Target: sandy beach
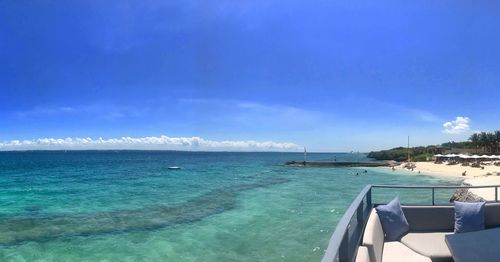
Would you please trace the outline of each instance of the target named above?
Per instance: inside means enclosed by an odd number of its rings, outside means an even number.
[[[463,182],[474,186],[491,185],[500,185],[500,166],[488,165],[484,166],[484,169],[479,168],[475,168],[468,166],[454,165],[436,164],[432,162],[415,162],[416,166],[413,171],[408,174],[418,174],[418,172],[429,175],[453,177],[456,178],[464,178]],[[494,189],[489,188],[487,189],[472,189],[471,192],[487,200],[494,200],[495,196]],[[404,170],[404,164],[396,167],[397,170]],[[462,176],[463,171],[467,172],[465,176]],[[500,191],[498,197],[500,200]]]
[[[498,166],[490,165],[484,166],[484,169],[479,168],[475,168],[468,166],[455,165],[435,164],[432,162],[416,162],[416,167],[413,172],[419,173],[417,171],[428,174],[433,175],[446,176],[459,177],[467,179],[472,177],[485,176],[489,173],[495,175],[500,172],[500,167]],[[396,167],[398,169],[404,169],[404,164]],[[462,172],[466,171],[466,176],[462,176]],[[498,181],[500,182],[500,176]]]

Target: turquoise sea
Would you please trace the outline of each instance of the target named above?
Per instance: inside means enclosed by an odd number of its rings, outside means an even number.
[[[302,153],[252,153],[141,151],[35,151],[31,152],[0,152],[0,261],[319,261],[338,220],[353,199],[366,184],[457,185],[459,180],[444,180],[424,175],[410,175],[379,168],[347,168],[305,168],[283,166],[286,161],[303,159]],[[350,154],[310,154],[307,160],[367,160],[364,155]],[[423,202],[430,201],[427,192],[400,193],[402,201]],[[377,196],[384,200],[392,197],[396,192],[379,192]],[[439,194],[441,201],[447,201],[450,191]],[[169,170],[168,166],[180,166],[181,170]]]

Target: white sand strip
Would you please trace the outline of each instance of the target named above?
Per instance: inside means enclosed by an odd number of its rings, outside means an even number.
[[[491,185],[500,185],[500,166],[488,165],[484,166],[484,169],[467,166],[455,165],[435,164],[432,162],[415,162],[416,166],[412,172],[404,172],[408,174],[418,174],[419,171],[427,175],[443,176],[466,179],[463,182],[474,186]],[[487,188],[485,189],[471,189],[471,192],[487,200],[495,200],[495,188]],[[397,170],[404,170],[403,165],[396,167]],[[500,189],[499,187],[498,198],[500,200]],[[464,171],[466,172],[466,176],[461,176]]]

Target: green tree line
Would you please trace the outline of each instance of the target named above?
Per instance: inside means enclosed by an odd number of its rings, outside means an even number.
[[[411,159],[414,161],[422,161],[436,154],[442,153],[443,150],[452,148],[459,149],[470,149],[470,153],[477,153],[480,151],[492,154],[496,153],[500,153],[500,130],[490,132],[485,132],[475,133],[470,136],[468,141],[456,142],[453,141],[444,143],[439,147],[437,146],[424,146],[414,147],[409,149]],[[403,147],[392,148],[392,149],[377,151],[373,151],[368,154],[368,157],[380,160],[387,160],[406,161],[408,157],[408,149]]]
[[[471,135],[469,139],[472,145],[476,150],[480,148],[485,152],[491,153],[495,153],[499,152],[500,146],[500,130],[496,130],[498,131],[490,132],[485,132],[475,133]]]
[[[388,150],[373,151],[368,154],[368,157],[373,158],[377,160],[389,160],[402,161],[406,161],[408,157],[408,151],[409,151],[411,159],[415,161],[425,161],[427,157],[431,157],[435,154],[442,152],[440,148],[436,146],[420,146],[418,147],[414,147],[409,149],[402,147],[393,148]]]

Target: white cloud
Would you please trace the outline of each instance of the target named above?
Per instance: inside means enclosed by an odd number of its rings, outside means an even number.
[[[432,113],[424,110],[416,109],[407,109],[414,117],[420,121],[434,123],[442,121],[439,117]]]
[[[466,132],[470,130],[470,119],[467,117],[458,116],[455,120],[443,123],[443,128],[444,128],[443,132],[449,134],[457,134]]]
[[[297,144],[285,142],[281,143],[280,142],[266,141],[261,142],[252,140],[244,141],[225,140],[221,141],[207,140],[200,137],[169,137],[163,135],[158,137],[140,137],[138,138],[126,137],[105,139],[101,138],[96,139],[90,138],[42,138],[30,140],[15,140],[0,142],[0,150],[63,150],[121,149],[160,150],[197,150],[218,151],[223,150],[246,151],[292,151],[300,148]]]
[[[17,117],[22,118],[32,117],[47,116],[56,115],[75,112],[73,111],[76,110],[72,107],[62,106],[64,107],[36,107],[32,109],[29,110],[16,112]]]
[[[223,124],[226,128],[227,126],[242,128],[243,126],[247,130],[252,130],[260,132],[272,130],[281,130],[285,131],[294,130],[315,129],[319,126],[331,121],[332,115],[306,108],[301,108],[293,106],[278,104],[264,104],[250,101],[232,100],[208,99],[180,99],[179,102],[190,106],[183,106],[188,110],[194,110],[195,114],[200,111],[205,112],[212,112],[214,113],[204,116],[203,121],[216,125]]]
[[[43,117],[53,117],[72,116],[77,115],[90,117],[101,120],[114,120],[132,117],[141,117],[151,110],[147,107],[141,107],[127,106],[108,104],[101,104],[98,103],[94,104],[75,106],[39,106],[28,110],[15,112],[18,119],[27,119]]]

